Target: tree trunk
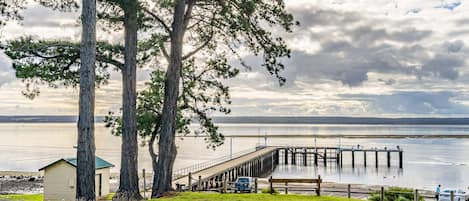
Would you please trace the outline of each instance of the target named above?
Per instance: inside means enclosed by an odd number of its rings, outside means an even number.
[[[96,49],[96,0],[83,0],[82,5],[82,34],[80,54],[81,63],[80,70],[80,84],[78,130],[77,164],[76,173],[77,177],[76,184],[76,200],[81,201],[92,201],[96,200],[95,189],[95,154],[94,131],[94,118],[95,96],[95,71]]]
[[[124,67],[122,71],[123,85],[123,110],[122,135],[121,158],[120,181],[118,190],[112,200],[123,200],[128,201],[141,200],[142,198],[139,191],[138,172],[138,147],[136,123],[136,65],[137,43],[137,33],[138,29],[137,20],[137,0],[129,0],[122,3],[124,10],[125,45]]]
[[[155,198],[163,196],[165,192],[172,191],[172,170],[177,151],[175,143],[176,120],[177,114],[177,101],[179,93],[179,86],[182,64],[182,51],[184,32],[184,19],[186,0],[178,0],[175,5],[175,9],[173,19],[171,37],[171,48],[169,65],[166,73],[165,90],[165,94],[161,124],[161,130],[159,142],[159,153],[157,167],[156,178],[157,182],[153,184],[153,188],[158,190],[152,192],[152,198]]]
[[[151,155],[153,174],[153,184],[157,183],[158,180],[156,172],[157,172],[157,164],[158,156],[155,152],[154,147],[154,143],[156,139],[157,135],[159,131],[159,128],[160,126],[158,122],[156,126],[155,125],[155,129],[153,132],[148,145],[149,149],[150,157]],[[152,192],[155,191],[157,191],[156,186],[157,185],[153,185],[152,188]]]

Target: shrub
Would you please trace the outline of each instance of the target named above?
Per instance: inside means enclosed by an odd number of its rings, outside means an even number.
[[[384,201],[414,201],[414,194],[413,189],[407,188],[395,187],[391,187],[387,189],[386,189],[384,193]],[[377,191],[372,193],[368,199],[370,201],[380,201],[380,191]],[[424,201],[424,198],[421,196],[419,196],[419,201]]]
[[[265,188],[260,190],[262,191],[260,192],[267,194],[272,194],[270,193],[274,194],[278,194],[278,191],[274,189],[272,189],[272,192],[270,188]]]

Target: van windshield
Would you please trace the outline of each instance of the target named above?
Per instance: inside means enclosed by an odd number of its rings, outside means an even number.
[[[240,178],[239,177],[238,182],[243,183],[248,183],[249,181],[249,179],[247,178]]]

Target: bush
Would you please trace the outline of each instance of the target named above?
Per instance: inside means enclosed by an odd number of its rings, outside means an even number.
[[[261,189],[261,192],[267,194],[278,194],[279,192],[274,189],[271,189],[274,191],[270,191],[272,190],[269,188],[268,188]]]
[[[384,193],[384,201],[414,201],[414,194],[413,189],[407,188],[395,187],[391,187],[387,189],[386,189]],[[381,192],[380,191],[376,191],[371,194],[368,200],[371,201],[380,201],[380,196]],[[419,195],[419,201],[424,201],[423,197]]]

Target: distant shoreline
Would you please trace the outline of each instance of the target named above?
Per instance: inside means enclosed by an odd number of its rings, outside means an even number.
[[[458,118],[444,118],[440,117],[436,118],[389,118],[367,117],[336,117],[328,116],[324,117],[316,116],[217,116],[213,117],[214,123],[231,124],[336,124],[345,124],[356,125],[360,124],[365,125],[469,125],[469,118],[464,117]],[[24,115],[20,116],[0,116],[0,123],[77,123],[77,117],[75,116],[60,115],[56,116],[40,115]],[[100,123],[104,122],[105,116],[95,116],[95,122]]]

